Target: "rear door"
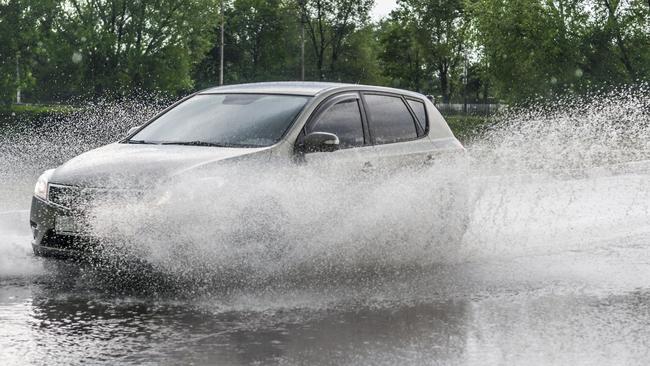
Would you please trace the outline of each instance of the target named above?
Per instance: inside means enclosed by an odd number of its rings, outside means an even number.
[[[376,169],[395,171],[420,167],[433,159],[432,152],[433,145],[430,140],[426,137],[428,129],[426,110],[423,102],[414,98],[408,99],[400,95],[384,93],[369,93],[363,93],[364,108],[366,110],[371,141],[375,146],[378,156]]]
[[[300,144],[303,137],[312,132],[326,132],[335,134],[339,137],[340,149],[333,152],[318,152],[306,153],[299,158],[311,168],[326,169],[334,173],[340,173],[345,175],[362,173],[371,169],[373,162],[377,157],[375,148],[371,144],[361,98],[359,93],[352,92],[335,96],[324,102],[314,113],[305,126],[296,144]]]

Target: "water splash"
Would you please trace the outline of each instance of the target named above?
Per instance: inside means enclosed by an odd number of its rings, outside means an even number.
[[[326,277],[333,273],[390,267],[417,266],[443,262],[452,258],[465,229],[467,213],[453,201],[462,202],[463,183],[453,166],[439,164],[413,172],[374,177],[362,176],[337,169],[320,170],[316,167],[268,166],[238,164],[232,167],[216,168],[208,174],[217,180],[185,176],[174,183],[153,191],[144,202],[135,203],[123,202],[99,206],[93,213],[92,231],[103,237],[114,237],[112,246],[147,259],[156,269],[198,279],[214,277],[248,283],[281,278],[285,280]]]
[[[590,173],[592,169],[617,168],[616,165],[628,162],[647,161],[650,155],[650,86],[644,85],[636,88],[626,88],[607,93],[594,94],[583,96],[566,96],[553,101],[535,104],[509,110],[496,116],[492,125],[472,141],[471,147],[475,170],[479,174],[500,174],[511,175],[536,173],[546,175],[572,174],[581,175]]]
[[[302,283],[313,281],[336,282],[348,277],[372,278],[379,271],[421,270],[434,266],[579,250],[592,250],[649,234],[650,202],[650,127],[648,87],[638,87],[592,97],[568,97],[551,104],[540,104],[499,114],[487,130],[467,145],[471,164],[470,172],[458,172],[453,163],[441,161],[437,166],[415,172],[393,174],[374,181],[370,189],[351,174],[325,174],[320,170],[280,166],[253,166],[219,167],[212,172],[214,177],[227,177],[228,184],[201,182],[193,176],[151,190],[148,202],[107,204],[97,207],[92,228],[98,234],[110,237],[116,249],[131,251],[162,273],[208,287],[226,281],[261,287],[273,282]],[[90,105],[61,122],[5,135],[0,140],[2,183],[8,188],[1,201],[23,209],[28,201],[35,176],[43,169],[54,166],[79,153],[115,140],[160,108],[160,104],[104,104]],[[454,181],[468,188],[470,222],[464,235],[463,210],[446,183]]]
[[[0,193],[4,205],[14,200],[7,193],[15,196],[20,195],[22,200],[30,198],[29,193],[35,180],[44,170],[56,167],[75,156],[92,149],[122,139],[130,128],[145,122],[163,108],[165,99],[152,102],[135,101],[115,102],[104,100],[80,103],[81,107],[62,113],[39,117],[22,115],[0,124],[0,181],[5,187]],[[6,187],[12,187],[8,191]]]
[[[487,254],[497,257],[538,254],[561,251],[593,249],[604,243],[619,241],[624,242],[627,237],[650,231],[650,113],[648,85],[592,95],[564,97],[550,103],[543,103],[507,111],[494,119],[494,123],[473,141],[469,147],[472,162],[476,202],[476,217],[466,241],[468,252]]]
[[[0,277],[30,276],[42,273],[42,267],[33,257],[31,253],[28,211],[35,181],[44,170],[58,166],[76,155],[122,138],[131,127],[142,123],[163,108],[164,100],[147,98],[147,100],[158,100],[153,102],[131,101],[117,103],[106,100],[78,103],[83,106],[65,113],[37,117],[24,115],[14,116],[10,120],[0,121],[0,258]]]

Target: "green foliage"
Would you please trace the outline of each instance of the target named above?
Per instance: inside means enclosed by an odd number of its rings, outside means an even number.
[[[0,113],[8,114],[15,113],[15,114],[22,113],[40,114],[69,113],[76,111],[74,107],[67,105],[36,105],[23,104],[19,105],[9,105],[0,107]]]
[[[435,2],[424,0],[406,0],[401,3],[402,8],[409,12],[417,40],[425,55],[425,67],[430,75],[436,74],[439,84],[438,93],[442,95],[443,102],[449,102],[454,89],[454,83],[450,81],[451,76],[461,68],[467,56],[467,34],[468,28],[462,0],[447,0]]]
[[[225,82],[229,84],[270,80],[295,80],[301,77],[301,29],[304,33],[306,79],[389,85],[436,95],[443,101],[519,101],[534,97],[547,97],[563,93],[578,93],[650,80],[650,1],[641,0],[402,0],[388,18],[374,25],[368,17],[374,0],[224,0],[225,38]],[[20,87],[26,101],[62,101],[75,96],[127,95],[142,92],[160,92],[174,96],[217,84],[219,76],[221,0],[0,0],[0,104],[11,103]]]
[[[343,82],[371,84],[384,84],[385,80],[381,75],[381,69],[377,62],[379,45],[375,37],[375,30],[373,26],[368,25],[361,28],[348,36],[345,42],[341,46],[339,58],[335,64],[333,74],[334,80]]]
[[[190,90],[195,86],[189,74],[211,45],[214,37],[212,32],[217,10],[215,1],[197,0],[160,0],[154,3],[146,0],[110,0],[100,1],[80,0],[52,1],[51,12],[45,15],[37,36],[39,49],[30,55],[30,61],[35,65],[34,76],[37,81],[31,93],[38,100],[59,100],[69,96],[86,94],[96,96],[107,92],[125,94],[138,90],[153,90],[174,93]]]
[[[466,59],[468,35],[468,22],[465,16],[462,0],[443,0],[436,2],[425,0],[402,0],[398,10],[394,11],[390,20],[385,23],[381,35],[382,43],[385,48],[381,58],[385,66],[386,75],[391,77],[394,84],[441,95],[444,102],[449,102],[454,90],[455,84],[451,79]]]
[[[352,35],[361,29],[367,24],[369,11],[374,6],[374,0],[304,0],[298,2],[301,14],[306,28],[308,41],[312,48],[315,64],[315,78],[322,80],[329,80],[346,81],[350,72],[341,66],[346,63],[346,56],[350,57],[348,44]]]
[[[393,13],[391,18],[381,23],[378,33],[379,40],[381,47],[379,58],[384,75],[389,78],[390,85],[394,87],[403,88],[414,90],[427,90],[431,89],[427,85],[427,73],[425,69],[425,53],[418,43],[415,36],[416,32],[412,27],[408,20],[407,14],[403,11],[397,11]]]
[[[585,31],[581,28],[586,21],[586,14],[577,0],[560,0],[556,3],[552,1],[532,0],[477,0],[470,8],[474,16],[479,42],[482,46],[482,53],[489,65],[489,70],[494,86],[499,94],[517,98],[543,94],[578,81],[576,74],[580,68],[581,55],[577,52],[580,36]]]
[[[46,32],[53,16],[57,13],[57,2],[48,0],[6,0],[0,2],[0,103],[9,103],[14,97],[18,88],[23,90],[34,85],[35,81],[32,72],[37,66],[33,60],[43,52],[43,43],[41,39],[42,32]]]
[[[453,133],[461,142],[466,143],[479,134],[485,127],[489,125],[490,121],[489,117],[479,116],[446,116],[445,118]]]
[[[641,1],[601,0],[592,1],[582,0],[475,0],[468,2],[483,57],[489,65],[489,75],[498,95],[513,101],[533,96],[546,96],[553,93],[578,92],[597,87],[609,87],[648,78],[647,60],[650,55],[648,32],[650,3]]]

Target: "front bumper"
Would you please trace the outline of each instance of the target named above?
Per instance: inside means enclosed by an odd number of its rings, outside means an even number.
[[[30,216],[30,225],[33,237],[32,245],[35,255],[40,256],[52,257],[75,258],[87,257],[93,254],[98,253],[100,248],[98,240],[89,236],[73,235],[63,235],[56,232],[55,225],[57,217],[69,216],[72,217],[76,215],[71,211],[44,201],[34,196],[32,200]]]

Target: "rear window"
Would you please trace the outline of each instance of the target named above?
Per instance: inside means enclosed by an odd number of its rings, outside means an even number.
[[[408,102],[411,108],[415,114],[419,124],[419,135],[425,135],[427,128],[427,119],[424,102],[409,99]]]
[[[402,141],[414,139],[418,137],[415,121],[403,100],[399,97],[382,95],[365,94],[365,98],[368,110],[370,132],[374,139],[375,143],[380,144],[392,143]]]

